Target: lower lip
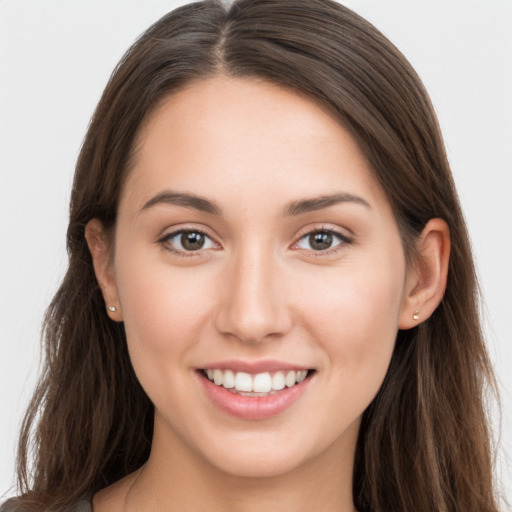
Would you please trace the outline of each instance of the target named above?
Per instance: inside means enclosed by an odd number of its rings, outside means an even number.
[[[217,408],[229,415],[247,420],[261,420],[273,417],[283,412],[301,397],[306,390],[312,377],[309,377],[300,383],[288,388],[278,391],[271,395],[251,397],[236,394],[221,386],[215,384],[205,377],[202,373],[198,372],[201,381],[206,393]]]

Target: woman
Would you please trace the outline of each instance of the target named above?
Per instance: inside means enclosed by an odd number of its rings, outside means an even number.
[[[326,0],[243,0],[227,6],[211,1],[178,9],[150,28],[127,53],[109,82],[92,121],[77,164],[68,233],[70,267],[47,315],[47,370],[34,397],[22,435],[19,478],[27,484],[28,433],[42,407],[37,432],[38,453],[34,483],[5,510],[68,510],[72,507],[96,510],[269,510],[497,511],[493,490],[488,428],[482,404],[483,384],[493,381],[479,326],[475,280],[467,236],[433,110],[418,77],[397,50],[369,24],[342,6]]]

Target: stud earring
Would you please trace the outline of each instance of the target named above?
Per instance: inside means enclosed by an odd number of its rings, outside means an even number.
[[[112,312],[116,312],[116,310],[117,310],[115,306],[109,306],[107,307],[108,311]]]
[[[419,312],[417,309],[413,314],[413,320],[418,321],[420,317]]]

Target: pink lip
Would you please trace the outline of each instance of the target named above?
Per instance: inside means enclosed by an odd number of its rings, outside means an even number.
[[[310,368],[276,360],[264,360],[251,362],[239,360],[226,360],[224,361],[220,361],[200,367],[203,369],[216,369],[231,370],[235,373],[239,371],[254,374],[266,372],[273,372],[281,370],[287,371],[292,370],[298,371],[312,369]]]
[[[313,377],[309,377],[300,383],[288,388],[278,391],[271,395],[254,397],[239,395],[232,392],[221,386],[219,386],[207,379],[201,372],[196,372],[207,395],[216,407],[221,411],[229,415],[246,420],[263,420],[278,415],[287,409],[303,395]],[[230,369],[230,366],[216,366],[216,368],[223,368]],[[259,373],[252,370],[247,373]]]

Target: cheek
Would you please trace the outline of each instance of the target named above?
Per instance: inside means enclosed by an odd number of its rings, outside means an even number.
[[[157,249],[152,245],[137,242],[126,244],[130,249],[123,251],[123,239],[121,238],[117,247],[119,256],[116,255],[116,279],[126,330],[138,336],[138,342],[152,344],[156,346],[160,343],[169,344],[169,338],[180,339],[197,320],[204,305],[204,288],[198,289],[198,283],[202,282],[206,287],[210,280],[206,279],[207,269],[200,266],[188,268],[184,267],[174,267],[165,260],[167,256],[163,249]]]
[[[180,379],[184,376],[174,371],[171,366],[185,364],[187,355],[200,338],[198,334],[205,311],[204,289],[198,290],[197,285],[198,281],[197,270],[194,279],[191,274],[162,263],[162,258],[150,256],[142,249],[139,253],[133,251],[126,257],[119,257],[116,262],[116,277],[127,340],[128,348],[134,369],[141,383],[151,397],[158,401],[159,389],[170,388],[163,384],[173,381],[174,389],[180,389]]]
[[[303,318],[307,318],[309,330],[314,333],[315,340],[323,346],[324,352],[329,360],[326,364],[334,376],[342,376],[345,381],[350,377],[352,389],[356,389],[353,385],[354,381],[379,387],[386,373],[392,354],[398,329],[398,322],[402,299],[404,274],[400,259],[388,258],[376,265],[361,259],[333,272],[329,279],[324,281],[329,286],[321,286],[318,280],[312,280],[309,287],[311,291],[301,305]]]

